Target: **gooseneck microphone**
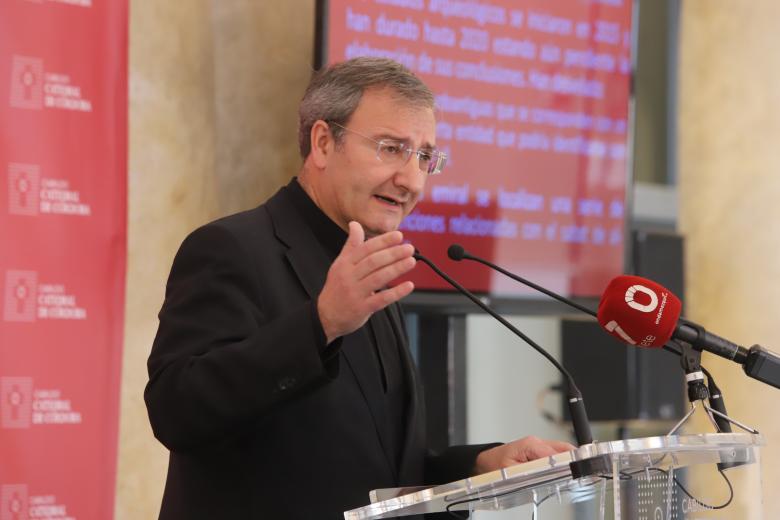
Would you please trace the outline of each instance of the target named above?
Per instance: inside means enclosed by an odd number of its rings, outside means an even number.
[[[510,278],[536,290],[571,307],[581,311],[594,317],[598,316],[596,312],[556,293],[538,285],[526,279],[508,271],[497,265],[489,261],[470,254],[460,244],[451,244],[447,251],[448,256],[451,260],[458,261],[465,259],[472,260],[487,266],[501,273]]]
[[[570,299],[556,293],[520,276],[510,272],[503,268],[485,259],[476,256],[469,253],[460,244],[452,244],[448,249],[448,257],[454,261],[471,260],[487,266],[516,281],[580,311],[597,319],[597,312],[589,308],[579,304]],[[680,351],[670,345],[666,345],[662,348],[678,356],[681,355]]]
[[[621,275],[613,279],[606,288],[599,304],[598,321],[603,328],[622,342],[642,347],[655,348],[661,347],[673,338],[690,344],[698,351],[707,351],[740,364],[748,376],[780,389],[780,356],[758,345],[748,349],[707,331],[702,326],[680,318],[681,302],[671,291],[656,282],[636,276]]]
[[[430,260],[415,249],[414,257],[427,265],[438,275],[458,291],[469,299],[475,304],[489,314],[516,335],[522,339],[554,365],[557,370],[562,373],[567,382],[567,399],[572,421],[573,428],[578,445],[587,445],[593,442],[592,434],[581,392],[576,385],[570,373],[552,356],[530,338],[515,327],[483,302],[475,295],[461,285],[440,269]]]
[[[523,284],[588,315],[598,318],[598,313],[563,296],[538,285],[499,266],[489,261],[468,253],[460,244],[452,244],[448,249],[448,257],[456,262],[465,259],[475,261],[491,268],[518,282]],[[710,406],[725,417],[727,414],[724,401],[721,392],[710,373],[704,367],[700,367],[706,375],[708,383]],[[730,423],[720,415],[712,414],[720,432],[731,432]],[[662,348],[678,356],[684,355],[668,341]],[[712,337],[705,331],[701,335],[705,337]],[[624,337],[618,332],[619,340],[625,341]]]

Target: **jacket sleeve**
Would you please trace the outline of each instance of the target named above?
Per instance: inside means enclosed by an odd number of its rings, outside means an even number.
[[[327,381],[337,357],[325,362],[320,354],[325,348],[325,341],[314,301],[306,301],[281,315],[277,310],[272,316],[262,302],[262,283],[259,277],[265,266],[250,265],[249,258],[233,234],[217,224],[211,224],[192,233],[184,242],[176,255],[166,288],[165,300],[159,315],[160,323],[148,362],[149,379],[144,395],[153,431],[158,440],[171,450],[185,451],[209,443],[218,443],[264,417],[270,410]]]

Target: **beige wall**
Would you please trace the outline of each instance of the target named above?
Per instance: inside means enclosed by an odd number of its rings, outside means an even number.
[[[747,345],[758,343],[780,350],[778,319],[780,312],[780,104],[780,3],[776,0],[711,0],[682,2],[679,109],[680,225],[687,238],[686,274],[689,317],[722,335]],[[778,406],[779,391],[746,378],[737,366],[711,357],[705,360],[726,396],[730,414],[761,430],[770,445],[763,452],[764,519],[780,518],[780,497],[776,491],[780,476],[780,416]],[[744,513],[739,518],[756,518],[759,508],[744,494],[736,497]],[[709,485],[723,487],[718,477],[713,477]]]
[[[296,108],[311,71],[314,18],[314,0],[271,2],[248,0],[189,0],[185,2],[134,0],[130,4],[129,251],[126,322],[121,399],[121,413],[116,518],[120,520],[157,518],[167,465],[167,452],[152,436],[141,395],[146,381],[145,364],[157,325],[156,315],[162,300],[165,282],[175,250],[188,231],[216,217],[255,206],[288,180],[300,167],[296,142]]]

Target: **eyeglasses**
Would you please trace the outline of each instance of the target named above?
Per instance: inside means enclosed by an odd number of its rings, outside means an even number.
[[[429,175],[435,175],[440,174],[447,162],[447,154],[441,151],[420,149],[415,150],[404,142],[391,139],[385,139],[377,140],[333,122],[329,123],[351,133],[355,134],[377,144],[376,157],[384,163],[399,166],[408,162],[412,154],[416,155],[418,162],[419,169],[423,172]]]

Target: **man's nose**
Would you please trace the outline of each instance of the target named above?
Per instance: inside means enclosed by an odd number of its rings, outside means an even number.
[[[427,174],[420,170],[418,157],[416,153],[412,153],[408,161],[398,169],[394,177],[394,181],[397,186],[402,187],[414,194],[420,193],[424,187],[427,178]]]

